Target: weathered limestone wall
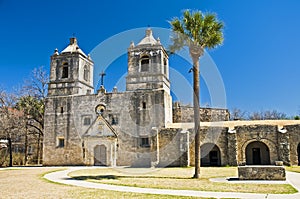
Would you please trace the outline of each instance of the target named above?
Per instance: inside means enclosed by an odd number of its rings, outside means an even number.
[[[83,160],[82,144],[84,135],[89,128],[97,118],[95,111],[96,106],[100,104],[105,105],[106,109],[103,113],[103,117],[108,121],[117,132],[119,134],[117,155],[117,165],[138,166],[149,166],[151,161],[149,154],[151,142],[148,146],[141,146],[141,138],[151,138],[151,131],[153,127],[162,128],[166,122],[165,111],[165,91],[152,91],[116,93],[110,93],[95,95],[73,96],[47,98],[45,121],[46,130],[44,144],[45,142],[45,164],[50,165],[69,164],[50,154],[60,153],[59,151],[68,150],[68,143],[70,142],[81,150],[74,150],[74,158],[68,158],[77,164],[92,164],[91,157],[85,157],[86,160]],[[55,149],[58,145],[58,138],[64,138],[66,143],[64,149]],[[93,154],[93,148],[86,148],[86,154]],[[89,118],[90,124],[84,124],[85,118]],[[97,138],[99,143],[103,142],[101,138]],[[52,152],[47,146],[53,146]],[[76,159],[81,156],[80,161]],[[63,113],[60,112],[63,108]]]
[[[286,176],[285,169],[283,166],[239,166],[238,168],[238,172],[239,180],[286,180]]]
[[[186,131],[182,131],[182,129],[161,129],[159,133],[159,139],[158,137],[159,147],[159,162],[158,166],[164,167],[167,166],[189,166],[189,155],[188,151],[189,145],[189,133]]]
[[[112,94],[110,106],[107,108],[111,110],[110,114],[117,115],[119,123],[113,127],[119,132],[119,143],[117,165],[123,165],[140,167],[141,166],[151,166],[151,158],[150,149],[152,144],[151,141],[152,134],[151,133],[153,128],[163,128],[166,121],[165,110],[165,91],[161,90],[162,91],[145,91],[141,92],[137,91],[133,92],[127,92],[122,95]],[[150,142],[148,146],[142,146],[142,138],[148,138]]]
[[[227,136],[228,128],[226,127],[201,127],[201,136],[200,140],[201,146],[202,147],[207,144],[214,145],[216,145],[220,152],[221,165],[224,166],[229,164],[227,155],[228,153],[228,141]],[[190,147],[189,145],[190,153],[189,151],[190,157],[190,165],[193,166],[195,165],[195,161],[194,163],[195,157],[194,155],[195,151],[195,141],[194,143],[195,136],[194,131],[195,130],[191,129],[189,130],[190,134],[189,138],[190,142]],[[202,159],[205,155],[209,155],[207,154],[201,154]]]
[[[290,164],[293,165],[299,165],[299,163],[300,157],[299,159],[300,154],[298,154],[297,150],[300,145],[300,125],[291,125],[287,126],[283,126],[285,127],[283,128],[287,130],[289,147],[290,155]]]
[[[45,121],[44,143],[43,164],[46,165],[83,165],[83,160],[81,144],[81,138],[77,132],[77,129],[74,122],[74,115],[72,111],[72,108],[74,101],[67,97],[62,97],[58,98],[47,98],[46,102]],[[64,147],[62,148],[58,146],[58,139],[63,137],[64,141]]]
[[[75,144],[69,144],[67,147],[63,148],[59,148],[55,146],[46,146],[42,149],[44,150],[43,157],[43,166],[58,166],[77,165],[84,165],[82,153],[82,148]]]
[[[252,125],[250,126],[236,126],[235,128],[237,135],[237,142],[238,160],[238,165],[242,165],[246,164],[246,148],[250,143],[255,142],[261,142],[265,144],[268,148],[269,152],[270,164],[275,164],[275,161],[279,160],[277,144],[278,144],[277,139],[278,141],[278,133],[277,126],[265,125]],[[268,160],[262,160],[262,162],[266,161]]]
[[[227,164],[231,166],[237,166],[237,153],[238,155],[237,146],[237,140],[236,131],[233,131],[229,129],[228,131],[227,138],[227,150],[228,148],[227,155]]]
[[[202,122],[222,121],[228,121],[229,119],[229,113],[228,109],[207,108],[206,108],[200,108],[200,118]],[[176,123],[184,123],[193,122],[194,120],[194,114],[193,107],[189,106],[181,106],[178,102],[173,104],[173,122]]]

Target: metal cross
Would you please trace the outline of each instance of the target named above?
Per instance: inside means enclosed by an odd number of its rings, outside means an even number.
[[[104,76],[106,76],[106,74],[103,70],[99,75],[101,76],[101,86],[105,85],[104,84]]]

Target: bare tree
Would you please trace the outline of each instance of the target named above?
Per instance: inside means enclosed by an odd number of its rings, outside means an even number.
[[[276,110],[266,110],[268,111],[263,111],[257,112],[257,111],[250,113],[248,117],[250,121],[251,120],[277,120],[286,119],[288,118],[286,114],[282,112],[280,112]]]
[[[247,112],[246,111],[242,111],[242,110],[237,108],[233,108],[230,113],[230,119],[233,120],[245,120],[247,115]]]
[[[44,119],[45,99],[47,92],[48,87],[49,77],[47,73],[42,66],[34,69],[30,78],[26,80],[22,89],[22,95],[19,99],[17,104],[17,108],[23,111],[26,116],[26,132],[34,137],[36,142],[37,148],[36,157],[37,155],[37,164],[40,164],[41,155],[42,147],[42,143],[44,127]],[[28,142],[27,136],[24,143]],[[27,147],[24,151],[27,152]]]
[[[3,90],[0,90],[0,138],[8,140],[8,146],[10,154],[10,157],[9,166],[13,166],[13,161],[12,163],[13,158],[12,149],[12,142],[16,140],[18,140],[23,136],[25,123],[24,116],[22,112],[18,111],[15,107],[17,99],[16,95],[9,93],[11,94],[9,94]]]
[[[35,68],[32,72],[31,77],[27,80],[25,80],[24,85],[22,89],[22,95],[27,95],[32,96],[39,99],[43,99],[44,100],[47,94],[48,89],[49,77],[48,73],[45,70],[43,66],[39,66],[41,67]]]

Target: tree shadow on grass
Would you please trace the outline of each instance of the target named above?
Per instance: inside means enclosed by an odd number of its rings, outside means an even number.
[[[76,176],[72,177],[72,179],[79,180],[115,180],[127,178],[133,178],[131,179],[137,178],[158,179],[194,179],[190,177],[177,177],[155,176],[128,176],[110,175],[97,175],[95,176],[91,175],[89,176]]]

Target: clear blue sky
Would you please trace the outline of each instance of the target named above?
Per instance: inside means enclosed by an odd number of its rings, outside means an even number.
[[[168,1],[164,0],[140,1],[102,1],[54,0],[50,1],[32,0],[22,1],[0,0],[0,85],[8,90],[21,84],[23,79],[27,78],[33,68],[43,65],[48,71],[50,56],[55,48],[62,50],[68,43],[68,39],[74,34],[78,38],[80,46],[87,54],[98,44],[111,36],[126,30],[147,26],[169,28],[168,20],[175,16],[180,16],[183,9],[195,9],[206,11],[216,12],[219,18],[225,22],[225,40],[223,46],[215,50],[209,52],[221,74],[225,85],[227,97],[227,105],[229,109],[235,107],[250,111],[257,111],[271,109],[276,109],[291,115],[298,114],[300,109],[300,91],[299,87],[300,67],[300,1],[296,0],[228,0],[224,1],[218,0],[178,0]],[[127,67],[126,62],[118,65],[122,70]],[[177,67],[176,63],[169,63],[173,67]],[[204,103],[207,99],[203,95]]]

